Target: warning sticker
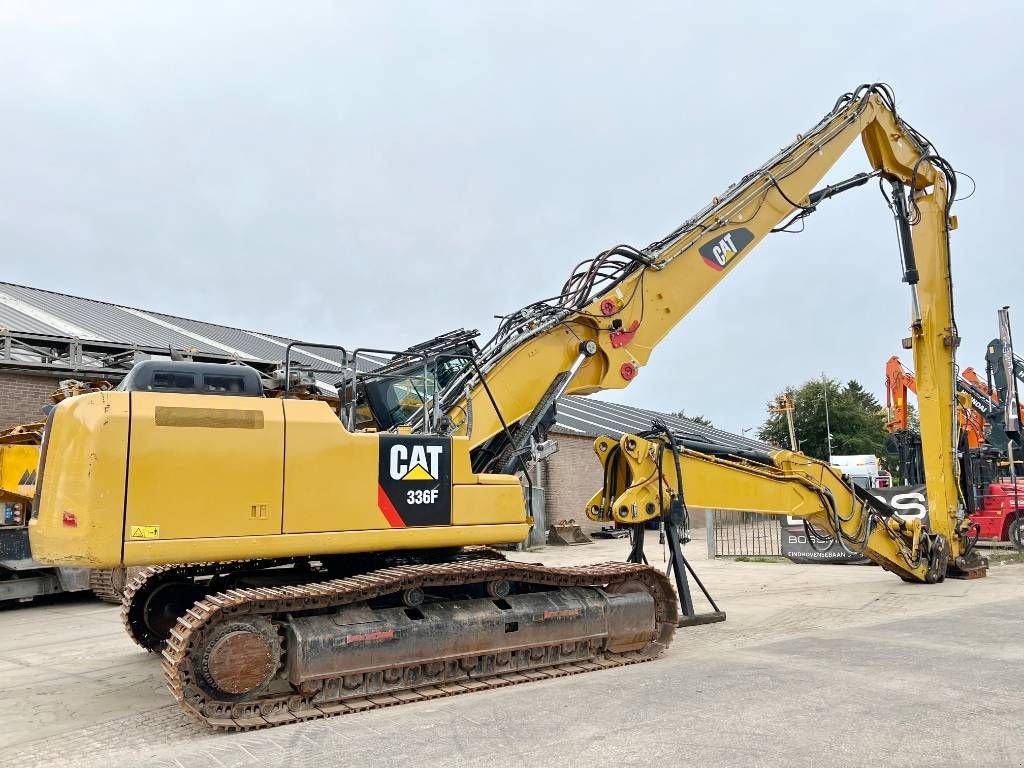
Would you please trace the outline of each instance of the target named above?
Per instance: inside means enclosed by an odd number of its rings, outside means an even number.
[[[158,525],[152,526],[141,526],[136,525],[130,526],[130,530],[129,534],[131,539],[155,539],[159,538],[159,531],[160,529]]]

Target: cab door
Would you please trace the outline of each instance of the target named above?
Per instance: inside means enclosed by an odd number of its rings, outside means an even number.
[[[177,539],[281,534],[284,448],[284,424],[281,400],[253,397],[164,393],[132,391],[125,540]]]

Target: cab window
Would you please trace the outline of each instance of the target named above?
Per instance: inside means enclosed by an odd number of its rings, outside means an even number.
[[[240,394],[245,392],[245,382],[243,376],[225,375],[203,375],[203,390],[207,392],[212,392],[226,394]]]
[[[195,387],[195,376],[191,373],[170,371],[154,371],[150,386],[150,390],[193,390]]]
[[[433,380],[428,376],[426,383],[421,375],[418,379],[414,377],[403,378],[389,383],[383,390],[387,412],[393,425],[403,423],[415,413],[433,393]]]

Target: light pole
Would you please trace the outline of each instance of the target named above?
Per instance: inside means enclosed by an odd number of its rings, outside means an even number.
[[[830,422],[828,402],[828,395],[827,390],[828,386],[828,382],[823,371],[822,378],[825,410],[826,426],[828,453],[829,463],[832,464],[832,446],[831,442],[832,438],[830,427]]]

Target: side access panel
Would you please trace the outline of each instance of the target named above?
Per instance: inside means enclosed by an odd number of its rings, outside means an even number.
[[[281,533],[284,454],[284,420],[281,400],[244,397],[132,392],[125,541],[140,541],[269,535]]]
[[[384,531],[397,538],[388,538],[388,547],[450,546],[523,540],[526,535],[527,520],[521,486],[514,476],[472,474],[467,438],[348,432],[325,402],[288,400],[283,402],[286,422],[284,534]],[[362,537],[366,550],[379,549],[383,540],[377,536]],[[510,525],[521,527],[521,536],[504,530]],[[492,534],[480,534],[485,527],[503,527]]]
[[[284,407],[287,420],[284,533],[303,533],[362,531],[452,525],[453,442],[451,438],[348,432],[325,403],[312,401],[286,400]]]

